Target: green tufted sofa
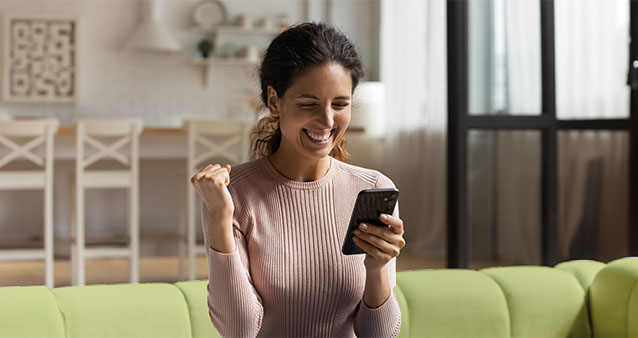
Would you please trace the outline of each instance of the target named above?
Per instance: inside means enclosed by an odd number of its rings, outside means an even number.
[[[402,310],[401,337],[638,337],[638,257],[628,257],[607,264],[585,260],[564,262],[554,267],[520,266],[489,268],[478,271],[453,269],[404,271],[397,274],[397,286],[394,291]],[[50,290],[44,286],[14,287],[0,287],[0,337],[219,337],[208,317],[206,301],[206,280],[190,282],[100,285],[77,287],[61,287]]]

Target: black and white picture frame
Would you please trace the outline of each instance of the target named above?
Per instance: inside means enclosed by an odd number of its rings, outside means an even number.
[[[71,103],[77,100],[77,18],[62,17],[14,15],[5,15],[3,65],[3,97],[5,101],[14,102],[55,103]]]

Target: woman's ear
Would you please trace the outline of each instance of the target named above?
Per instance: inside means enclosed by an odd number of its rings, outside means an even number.
[[[267,88],[267,105],[271,115],[274,117],[278,117],[280,114],[279,103],[279,99],[275,90],[272,86],[268,85]]]

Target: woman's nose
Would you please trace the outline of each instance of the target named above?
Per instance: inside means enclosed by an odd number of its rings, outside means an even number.
[[[331,106],[328,106],[322,110],[320,118],[323,126],[327,128],[332,128],[334,123],[334,111]]]

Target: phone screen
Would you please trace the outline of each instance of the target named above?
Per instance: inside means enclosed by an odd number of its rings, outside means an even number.
[[[366,253],[353,242],[354,230],[358,227],[360,223],[366,223],[376,226],[387,227],[387,225],[379,220],[380,215],[383,213],[392,215],[394,211],[398,198],[399,193],[398,189],[392,188],[387,189],[373,189],[363,190],[358,194],[343,244],[342,249],[343,254],[359,254]]]

